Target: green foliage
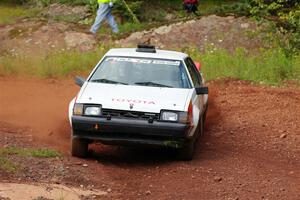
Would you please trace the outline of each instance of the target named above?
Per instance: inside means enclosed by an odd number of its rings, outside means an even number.
[[[271,1],[267,0],[252,0],[251,5],[252,5],[252,9],[251,10],[252,14],[261,15],[276,16],[288,14],[291,11],[297,9],[298,4],[299,6],[299,1],[297,0],[275,0]]]
[[[0,169],[1,169],[7,172],[14,173],[18,171],[19,167],[18,165],[12,162],[6,158],[1,157],[1,154],[0,156]]]
[[[281,41],[281,45],[287,55],[298,54],[300,51],[300,4],[299,0],[277,0],[273,1],[261,0],[252,0],[252,4],[251,13],[258,18],[266,18],[275,22],[278,28],[277,31],[285,36]]]
[[[128,34],[128,33],[140,31],[148,27],[149,27],[149,25],[144,23],[138,23],[140,24],[132,23],[125,23],[123,24],[122,24],[119,26],[120,32],[119,34]]]
[[[185,49],[185,51],[191,55],[193,59],[201,62],[203,71],[206,78],[208,80],[225,77],[238,78],[236,79],[248,80],[261,83],[272,84],[279,84],[285,81],[290,80],[296,80],[300,83],[300,56],[287,57],[280,47],[276,49],[271,49],[267,50],[263,49],[256,55],[248,55],[246,49],[237,49],[234,53],[230,53],[225,50],[208,51],[204,54],[199,53],[197,49]]]
[[[29,157],[46,158],[61,157],[60,153],[56,151],[48,149],[31,149],[23,148],[12,146],[13,147],[0,148],[0,170],[3,170],[7,172],[14,173],[18,172],[22,167],[18,164],[12,161],[11,157],[14,155],[14,156],[25,157]]]
[[[37,149],[39,150],[32,149],[34,150],[30,150],[30,153],[32,157],[45,158],[61,157],[61,154],[58,152],[53,150],[47,149]]]
[[[15,147],[11,146],[13,147],[1,148],[0,150],[0,154],[1,156],[6,155],[15,155],[26,156],[28,154],[26,150],[25,152],[25,150],[21,148]]]
[[[18,19],[22,18],[29,17],[36,15],[39,11],[38,9],[33,9],[35,8],[30,9],[26,9],[22,7],[18,7],[6,5],[0,7],[0,25],[2,25],[9,24],[14,22]]]
[[[182,8],[182,0],[163,0],[159,1],[154,2],[152,1],[143,1],[140,11],[143,14],[139,15],[139,20],[140,18],[142,22],[161,22],[166,21],[165,17],[169,14],[170,16],[171,14],[173,18],[176,18],[183,15],[182,13],[184,12]],[[170,20],[170,19],[166,19],[168,20]]]
[[[1,148],[0,149],[0,156],[11,155],[15,155],[23,157],[27,157],[29,156],[41,158],[62,157],[60,156],[62,155],[58,152],[53,150],[47,149],[31,149],[23,148],[12,146],[13,147]]]
[[[201,1],[199,5],[199,12],[202,14],[215,14],[223,16],[225,16],[229,14],[233,14],[239,16],[246,16],[250,15],[250,5],[249,0],[229,1],[219,1],[207,0],[205,1]]]
[[[97,50],[83,53],[78,51],[58,52],[45,56],[39,56],[41,55],[27,57],[19,56],[8,56],[0,58],[0,75],[10,75],[12,74],[17,75],[30,75],[42,77],[58,77],[67,75],[71,73],[76,73],[85,72],[91,70],[96,64],[108,49],[105,47],[99,47]]]
[[[292,11],[291,10],[288,14],[284,15],[281,16],[281,19],[286,21],[289,26],[286,30],[291,30],[291,32],[286,32],[286,34],[289,34],[289,43],[291,46],[291,48],[287,50],[293,53],[299,53],[300,49],[300,3],[298,3],[296,10]]]
[[[77,23],[82,23],[82,21],[81,21],[79,16],[77,15],[67,15],[65,16],[55,16],[54,15],[53,20],[63,22],[75,23],[79,22]]]
[[[98,7],[98,2],[95,0],[88,0],[88,4],[86,5],[88,5],[90,10],[94,12],[96,12],[96,11]]]
[[[96,4],[97,6],[97,0],[0,0],[2,1],[1,3],[9,4],[13,5],[17,4],[18,5],[26,4],[42,6],[47,6],[51,4],[52,3],[56,3],[56,2],[64,4],[77,5],[89,5]]]
[[[113,11],[113,13],[122,18],[122,21],[129,21],[138,22],[140,21],[135,18],[137,17],[139,18],[141,14],[141,9],[143,2],[144,1],[134,1],[126,3],[125,1],[121,0],[120,0],[116,2]]]
[[[1,3],[2,4],[6,4],[15,5],[18,4],[16,5],[22,4],[27,2],[27,0],[1,0],[0,4]]]
[[[121,24],[126,22],[143,23],[160,22],[164,22],[174,20],[178,20],[178,18],[187,17],[182,7],[182,0],[165,0],[157,1],[135,0],[116,0],[115,6],[113,12],[121,22]],[[211,14],[226,15],[230,14],[241,15],[249,15],[248,2],[250,0],[225,0],[221,1],[217,0],[201,0],[199,6],[200,14]],[[97,0],[13,0],[13,4],[19,3],[20,4],[27,4],[34,5],[40,7],[44,7],[56,2],[66,4],[73,5],[84,5],[88,6],[91,12],[95,14],[98,7]],[[10,0],[3,0],[8,2]]]
[[[300,83],[300,55],[298,56],[287,57],[281,48],[276,48],[268,50],[263,49],[258,53],[254,55],[249,55],[245,49],[238,49],[233,53],[223,50],[209,51],[209,47],[205,53],[201,53],[195,48],[183,49],[186,52],[192,56],[194,60],[200,61],[202,64],[204,73],[208,81],[209,80],[225,77],[229,77],[257,82],[260,82],[268,84],[279,84],[288,80],[296,80]],[[17,57],[11,58],[4,58],[3,68],[0,61],[0,75],[7,75],[12,74],[27,75],[43,77],[59,77],[68,75],[81,73],[88,74],[108,49],[107,47],[101,47],[95,51],[82,53],[82,52],[73,51],[57,54],[53,54],[46,57],[39,57],[21,58]]]
[[[78,5],[85,5],[97,3],[97,0],[58,0],[58,2],[63,4]]]
[[[33,3],[39,6],[45,7],[43,6],[49,6],[51,2],[51,0],[31,0],[30,3]]]

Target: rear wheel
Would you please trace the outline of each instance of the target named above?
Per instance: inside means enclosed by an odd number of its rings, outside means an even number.
[[[72,136],[71,145],[71,152],[72,156],[84,158],[87,156],[88,152],[88,141],[86,139],[74,138]]]

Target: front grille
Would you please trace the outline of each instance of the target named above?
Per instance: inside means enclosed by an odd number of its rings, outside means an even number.
[[[117,110],[107,109],[102,109],[102,116],[107,117],[113,117],[124,118],[141,119],[147,120],[151,119],[156,121],[159,120],[159,114],[155,113],[138,112],[134,111]]]

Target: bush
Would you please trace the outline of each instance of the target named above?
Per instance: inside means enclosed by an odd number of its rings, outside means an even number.
[[[207,6],[204,3],[200,2],[199,9],[200,13],[205,14],[217,14],[223,16],[225,16],[229,14],[233,14],[237,16],[249,16],[250,14],[250,7],[249,0],[239,0],[241,1],[231,2],[230,3],[225,1],[224,2],[220,2],[219,5],[214,5],[214,4]]]
[[[252,0],[251,4],[252,8],[251,9],[251,13],[258,18],[265,18],[275,22],[278,28],[277,31],[284,35],[284,39],[280,42],[281,46],[285,51],[286,54],[289,55],[298,54],[300,51],[300,4],[299,0],[277,0],[273,1],[263,0]]]
[[[27,0],[2,0],[1,3],[8,4],[22,4],[27,2]]]

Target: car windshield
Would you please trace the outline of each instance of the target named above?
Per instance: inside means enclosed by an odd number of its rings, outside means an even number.
[[[144,58],[122,57],[106,57],[97,68],[91,77],[89,81],[92,82],[112,84],[135,85],[157,87],[182,88],[191,88],[190,83],[185,69],[182,62],[177,60],[154,59]]]

